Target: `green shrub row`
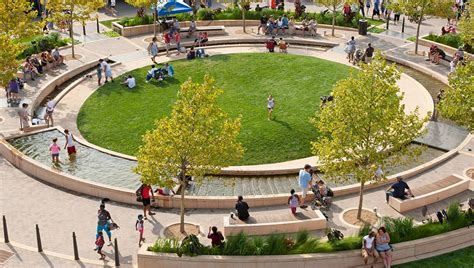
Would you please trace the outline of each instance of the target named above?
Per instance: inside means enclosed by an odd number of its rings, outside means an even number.
[[[196,238],[184,240],[181,245],[178,240],[166,238],[159,238],[154,245],[148,248],[148,251],[170,253],[176,253],[180,255],[194,256],[199,255],[228,255],[237,256],[260,255],[281,255],[315,253],[324,253],[347,250],[360,249],[362,244],[362,237],[367,234],[373,228],[370,226],[364,226],[360,230],[358,235],[344,238],[340,240],[330,241],[321,241],[319,238],[311,237],[307,231],[297,233],[295,237],[282,234],[273,234],[265,237],[255,236],[250,237],[243,233],[228,238],[222,247],[215,247],[205,246],[199,243]],[[448,220],[442,224],[430,220],[426,223],[421,225],[415,225],[413,219],[409,218],[393,218],[385,217],[381,219],[381,226],[385,226],[391,238],[391,244],[418,239],[440,234],[468,226],[474,218],[472,211],[465,213],[460,209],[459,203],[454,202],[447,209]]]
[[[328,12],[322,12],[306,13],[298,19],[294,12],[287,12],[269,9],[264,9],[260,12],[252,10],[245,13],[246,19],[253,20],[258,20],[263,14],[268,16],[272,15],[276,18],[286,13],[289,18],[293,16],[300,22],[304,17],[315,20],[320,24],[332,24],[332,13]],[[229,7],[225,9],[217,9],[213,10],[207,8],[199,9],[196,14],[196,20],[238,20],[242,19],[242,13],[241,8]],[[136,26],[140,25],[153,24],[153,16],[149,15],[145,15],[144,17],[126,17],[120,20],[119,23],[124,26]],[[358,21],[363,18],[358,12],[351,21],[346,22],[342,12],[337,12],[335,23],[334,25],[354,28],[358,28]],[[179,21],[189,21],[192,19],[192,15],[188,13],[183,13],[176,16]],[[369,23],[374,23],[374,21],[369,20]]]
[[[37,54],[45,51],[54,49],[56,47],[60,47],[64,46],[68,44],[67,39],[62,39],[59,33],[50,33],[50,34],[42,36],[37,37],[27,43],[23,43],[26,47],[22,53],[18,56],[19,59],[23,59],[33,54]]]
[[[455,48],[463,47],[464,45],[463,41],[460,35],[456,34],[448,33],[449,34],[441,35],[439,36],[434,34],[430,34],[426,36],[422,38],[424,39],[439,43]],[[466,51],[469,53],[474,53],[474,48],[470,48]]]

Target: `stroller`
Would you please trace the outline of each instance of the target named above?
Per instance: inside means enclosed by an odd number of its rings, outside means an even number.
[[[317,185],[313,185],[312,189],[311,189],[314,194],[314,198],[311,202],[311,207],[313,210],[317,208],[322,209],[329,210],[332,203],[332,198],[333,194],[331,189],[327,188],[328,192],[327,196],[323,196],[320,192],[319,188]]]
[[[354,59],[353,61],[353,65],[358,65],[359,63],[359,62],[363,61],[363,56],[364,54],[361,49],[357,49],[355,53]]]

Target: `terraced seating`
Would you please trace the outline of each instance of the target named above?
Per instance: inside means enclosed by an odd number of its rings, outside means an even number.
[[[422,185],[414,188],[410,188],[415,197],[413,198],[403,200],[389,196],[389,205],[400,213],[408,211],[443,200],[469,189],[470,181],[462,177],[456,175],[452,175],[445,178],[426,185]]]
[[[292,233],[304,230],[312,231],[311,230],[325,229],[327,222],[325,217],[321,211],[308,209],[304,210],[300,210],[293,216],[290,211],[278,213],[274,213],[266,211],[251,216],[247,221],[243,222],[235,217],[233,219],[228,216],[224,216],[224,233],[226,236],[235,235],[242,232],[248,235],[265,235],[275,233]]]
[[[226,34],[225,27],[226,26],[198,26],[193,34],[197,36],[199,33],[200,32],[207,32],[209,36],[222,35]],[[180,33],[188,33],[189,29],[189,27],[181,27],[180,29]]]

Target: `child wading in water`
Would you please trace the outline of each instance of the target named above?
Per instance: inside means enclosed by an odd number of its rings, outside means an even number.
[[[105,258],[105,254],[103,254],[102,249],[105,243],[105,242],[102,231],[101,230],[98,234],[96,241],[95,241],[97,253],[101,256],[99,259],[104,260]]]
[[[294,189],[291,189],[290,193],[290,197],[288,199],[288,203],[290,206],[290,207],[292,214],[296,214],[296,210],[300,203],[300,197],[296,194]]]
[[[275,102],[272,96],[273,95],[269,95],[268,99],[267,100],[268,117],[268,120],[271,120],[271,116],[275,105]]]
[[[58,144],[57,146],[57,138],[55,138],[54,137],[53,142],[50,146],[50,150],[52,158],[52,161],[55,163],[59,162],[59,156],[60,148]]]
[[[144,224],[143,215],[139,214],[141,215],[138,215],[138,218],[135,225],[136,229],[139,233],[140,234],[139,239],[139,247],[141,247],[141,243],[145,241],[145,238],[143,236],[144,228]]]

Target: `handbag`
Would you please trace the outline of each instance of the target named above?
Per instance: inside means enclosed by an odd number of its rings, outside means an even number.
[[[108,228],[109,230],[113,230],[120,229],[120,227],[114,222],[109,222],[108,224]]]
[[[138,202],[142,202],[143,200],[142,193],[143,187],[143,183],[136,192],[136,201]]]

